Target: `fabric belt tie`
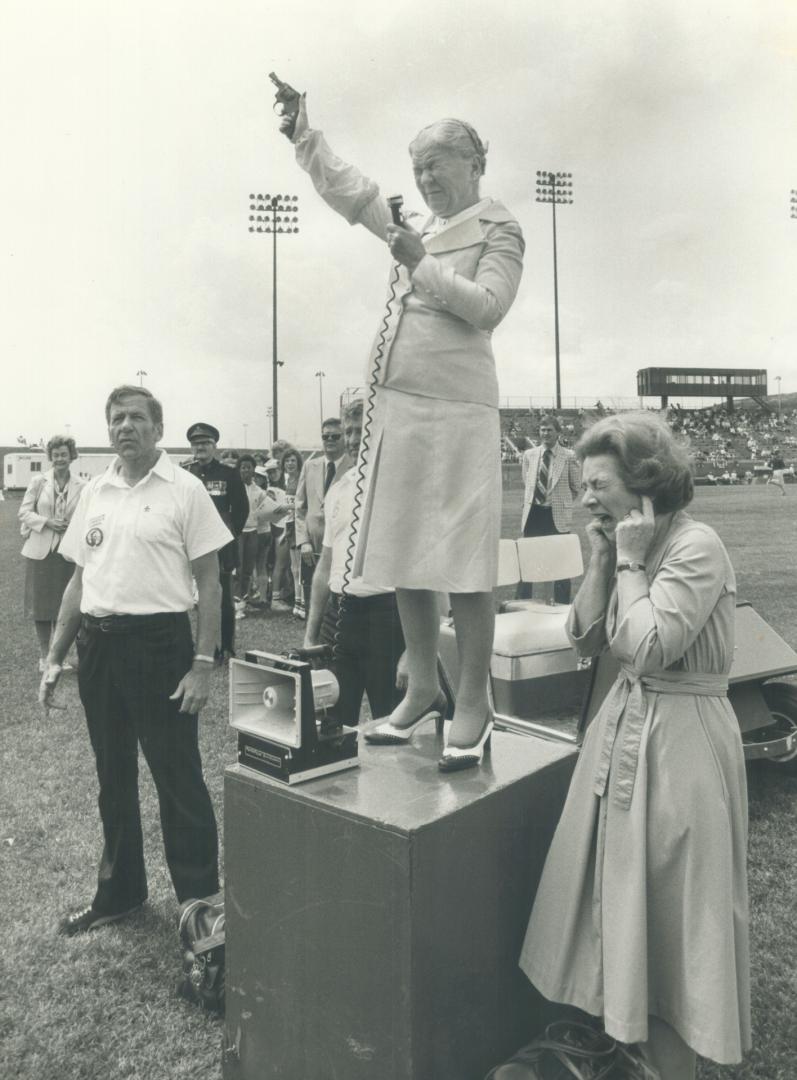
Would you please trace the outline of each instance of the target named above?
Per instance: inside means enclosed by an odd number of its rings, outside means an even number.
[[[630,808],[637,768],[641,738],[648,706],[647,693],[666,694],[683,694],[714,697],[727,697],[728,683],[727,675],[681,671],[666,671],[651,675],[639,675],[626,667],[622,667],[609,693],[603,740],[593,790],[600,798],[606,794],[609,772],[621,717],[625,719],[622,740],[622,748],[614,781],[613,802],[624,811]]]

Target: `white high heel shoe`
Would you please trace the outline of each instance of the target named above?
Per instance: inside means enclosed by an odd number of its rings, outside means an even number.
[[[483,759],[484,753],[490,750],[491,744],[491,736],[494,724],[492,715],[488,712],[484,726],[477,741],[472,745],[466,747],[444,746],[443,754],[438,762],[438,769],[443,772],[453,772],[480,765]]]
[[[373,745],[399,745],[409,743],[413,733],[419,726],[428,720],[434,718],[438,735],[442,733],[447,701],[445,694],[441,691],[430,705],[416,716],[410,724],[399,727],[395,725],[388,719],[377,721],[378,725],[363,733],[365,741]]]

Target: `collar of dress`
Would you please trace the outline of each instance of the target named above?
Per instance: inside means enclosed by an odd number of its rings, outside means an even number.
[[[448,219],[439,219],[433,216],[427,219],[420,231],[424,236],[424,244],[428,252],[432,254],[467,247],[484,241],[485,233],[483,222],[491,223],[514,222],[516,218],[499,202],[488,197]]]

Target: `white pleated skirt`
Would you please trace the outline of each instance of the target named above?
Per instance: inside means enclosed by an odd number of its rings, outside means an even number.
[[[499,414],[497,408],[475,403],[441,400],[379,387],[375,395],[370,426],[361,445],[362,494],[355,571],[374,586],[462,593],[491,591],[496,584],[502,500]]]

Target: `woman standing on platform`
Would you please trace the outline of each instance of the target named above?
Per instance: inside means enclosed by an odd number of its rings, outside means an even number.
[[[55,435],[48,441],[46,452],[52,467],[32,480],[25,493],[18,513],[25,542],[22,549],[26,568],[24,610],[26,616],[33,619],[39,648],[39,670],[43,671],[54,626],[63,594],[74,570],[74,565],[63,558],[58,551],[61,538],[72,516],[85,481],[71,474],[70,465],[77,457],[75,441],[69,437]]]
[[[392,224],[390,208],[375,183],[335,156],[320,132],[309,127],[303,98],[296,121],[283,117],[282,129],[295,143],[297,160],[327,203],[350,223],[363,225],[388,245],[394,264],[384,319],[372,354],[368,382],[376,385],[372,420],[366,419],[360,462],[365,486],[354,572],[371,585],[395,588],[407,650],[409,681],[406,695],[390,716],[365,735],[370,742],[406,743],[421,722],[440,715],[444,705],[437,674],[438,593],[450,593],[462,672],[455,712],[440,766],[444,772],[479,764],[493,724],[487,701],[487,679],[494,627],[494,603],[501,510],[500,440],[497,381],[490,337],[513,303],[522,273],[523,237],[516,219],[500,202],[480,196],[480,180],[485,170],[486,146],[469,123],[447,118],[424,128],[409,145],[415,183],[431,214],[417,221],[419,227]]]
[[[637,1043],[664,1080],[692,1080],[697,1053],[721,1063],[737,1063],[750,1044],[748,942],[746,777],[739,726],[726,694],[734,650],[735,576],[726,552],[714,530],[683,513],[694,492],[688,458],[663,422],[648,413],[610,416],[593,425],[578,443],[591,552],[590,564],[570,614],[568,633],[581,656],[596,656],[608,648],[621,671],[587,732],[536,897],[520,962],[527,976],[545,996],[603,1018],[607,1034],[626,1043]]]

